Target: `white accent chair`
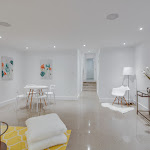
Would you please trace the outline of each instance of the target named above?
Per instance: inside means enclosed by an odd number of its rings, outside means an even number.
[[[55,105],[56,104],[55,95],[55,91],[56,85],[50,85],[49,90],[50,91],[44,93],[46,94],[49,100],[49,104],[50,104],[51,96],[53,96],[54,100]],[[48,97],[48,96],[49,96],[50,97]]]
[[[127,90],[128,92],[130,90],[128,86],[124,86],[122,85],[121,87],[115,88],[112,89],[112,95],[116,97],[112,105],[113,105],[116,100],[118,100],[118,105],[120,100],[121,100],[121,104],[122,106],[122,101],[123,99],[126,103],[128,107],[128,104],[124,96]]]

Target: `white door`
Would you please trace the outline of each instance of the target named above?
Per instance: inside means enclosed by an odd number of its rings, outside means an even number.
[[[86,60],[86,79],[89,80],[94,80],[94,62],[93,58],[89,58],[87,59]]]

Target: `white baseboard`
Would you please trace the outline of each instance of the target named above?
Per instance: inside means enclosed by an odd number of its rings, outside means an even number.
[[[15,102],[16,98],[12,98],[14,99],[5,100],[7,101],[0,102],[0,107],[4,106],[11,103]]]
[[[56,98],[55,96],[56,100],[78,100],[78,97],[76,96],[56,96]],[[11,98],[13,99],[6,100],[2,102],[0,102],[0,107],[4,106],[11,103],[15,102],[16,98]]]
[[[56,96],[56,98],[55,96],[56,100],[78,100],[78,97],[76,96]]]
[[[77,99],[78,101],[81,95],[82,91],[81,90],[78,94]]]
[[[102,103],[112,103],[114,100],[114,98],[100,98],[99,96],[99,101]]]
[[[78,100],[80,96],[80,94],[78,94],[77,99]]]
[[[150,109],[149,108],[138,102],[139,105],[146,109]],[[135,102],[136,104],[136,100],[132,100]]]

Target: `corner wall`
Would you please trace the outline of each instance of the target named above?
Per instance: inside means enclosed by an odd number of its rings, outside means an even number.
[[[143,90],[141,91],[145,90],[146,92],[147,87],[150,87],[150,80],[149,80],[144,76],[142,72],[146,67],[150,67],[150,42],[144,42],[144,43],[136,47],[135,56],[135,66],[136,70],[137,82],[137,90]],[[149,108],[150,103],[149,105],[148,100],[147,98],[147,100],[143,98],[139,98],[139,103],[146,108]]]
[[[14,61],[14,68],[13,66],[14,73],[13,80],[2,80],[1,76],[1,72],[0,75],[0,103],[1,105],[4,101],[8,101],[13,99],[17,96],[16,95],[17,90],[22,89],[24,84],[23,81],[24,83],[23,77],[24,79],[24,61],[23,57],[22,52],[18,52],[17,50],[13,50],[12,48],[0,48],[0,65],[1,63],[1,56],[4,56],[13,57]],[[0,73],[1,71],[1,64],[0,66]]]
[[[134,67],[134,54],[135,50],[132,48],[108,48],[104,49],[101,49],[100,52],[99,57],[100,55],[99,62],[99,95],[98,93],[101,102],[113,102],[114,98],[111,93],[112,93],[112,89],[117,87],[121,86],[124,79],[123,74],[123,68],[126,67],[130,67],[128,66]],[[134,90],[130,91],[130,99],[135,99],[135,80],[131,81],[130,79],[130,88]],[[125,78],[124,85],[127,85],[127,81]]]

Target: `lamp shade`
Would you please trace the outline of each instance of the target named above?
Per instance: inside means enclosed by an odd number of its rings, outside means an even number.
[[[124,67],[123,71],[123,75],[134,75],[134,71],[132,67]]]

